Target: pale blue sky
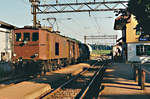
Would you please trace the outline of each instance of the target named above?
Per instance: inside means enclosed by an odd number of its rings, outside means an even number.
[[[86,35],[117,35],[115,34],[121,35],[121,33],[113,30],[114,23],[114,19],[116,18],[115,14],[112,12],[91,12],[91,18],[88,13],[74,13],[56,14],[42,15],[38,15],[38,19],[40,20],[43,18],[51,17],[55,17],[59,19],[57,21],[58,25],[58,29],[61,33],[63,35],[78,39],[78,40],[83,41],[83,36]],[[31,5],[28,1],[29,0],[1,0],[0,7],[0,12],[1,12],[0,16],[0,20],[17,26],[31,25],[32,24]],[[62,20],[61,18],[65,19],[66,18],[72,18],[72,20]],[[41,23],[47,25],[47,23],[46,21],[42,21]],[[93,43],[100,43],[102,42],[98,40]],[[109,40],[105,42],[108,43],[113,41]],[[44,0],[47,2],[52,1],[50,0]],[[113,17],[111,18],[105,18],[107,17]],[[55,25],[55,31],[56,29],[56,23]],[[68,0],[64,0],[66,1]],[[114,1],[116,0],[112,0]]]

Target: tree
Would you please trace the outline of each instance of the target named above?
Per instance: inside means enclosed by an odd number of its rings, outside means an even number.
[[[150,0],[130,0],[128,4],[128,11],[135,16],[137,21],[138,21],[139,24],[137,25],[141,27],[145,34],[150,34]]]

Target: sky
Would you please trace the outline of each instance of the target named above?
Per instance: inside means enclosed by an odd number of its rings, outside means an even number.
[[[43,15],[39,15],[38,14],[37,19],[41,21],[42,25],[49,25],[47,21],[42,20],[43,18],[54,17],[56,18],[57,25],[55,22],[54,26],[54,30],[56,30],[60,31],[60,34],[74,38],[83,42],[84,40],[84,36],[99,35],[118,35],[118,39],[121,35],[121,31],[117,31],[113,30],[114,25],[114,21],[116,17],[114,12],[91,12],[90,16],[89,17],[89,13],[86,12],[82,13],[64,13]],[[0,15],[0,20],[16,26],[19,27],[21,27],[27,25],[32,25],[33,22],[32,22],[31,5],[28,0],[1,0],[0,6],[0,10],[1,14]],[[92,41],[88,41],[86,42],[98,43],[111,43],[115,41],[109,40],[94,40]],[[56,0],[43,0],[45,4],[46,3],[50,3]],[[71,20],[67,20],[67,18],[71,18]],[[112,17],[113,18],[108,18],[108,17]],[[68,0],[64,0],[65,2]],[[112,0],[114,1],[116,1],[117,0]],[[107,0],[110,1],[112,1],[111,0]],[[53,21],[50,22],[53,23]],[[101,1],[103,0],[99,0]]]

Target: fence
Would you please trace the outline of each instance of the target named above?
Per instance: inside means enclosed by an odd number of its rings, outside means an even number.
[[[0,62],[0,79],[2,79],[11,75],[12,73],[13,68],[12,67],[9,62]]]
[[[146,77],[145,79],[146,75],[145,77],[146,73],[149,74],[150,74],[150,72],[143,68],[142,69],[142,64],[131,64],[133,68],[133,76],[135,81],[138,82],[138,85],[141,86],[141,90],[144,90],[145,88],[145,81]]]

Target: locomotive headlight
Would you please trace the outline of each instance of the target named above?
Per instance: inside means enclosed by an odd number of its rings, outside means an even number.
[[[16,57],[16,54],[15,53],[12,55]]]
[[[29,42],[25,41],[22,43],[26,44]]]
[[[22,61],[22,59],[18,59],[18,61]]]
[[[20,57],[19,56],[18,61],[22,61],[22,57]]]
[[[11,62],[14,64],[17,62],[13,61]]]
[[[38,54],[35,54],[35,56],[38,56]]]

